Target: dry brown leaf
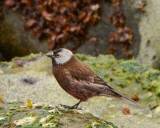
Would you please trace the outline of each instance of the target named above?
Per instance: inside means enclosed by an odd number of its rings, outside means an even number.
[[[132,97],[132,100],[137,101],[139,100],[138,93],[137,95],[136,91]]]
[[[137,9],[143,12],[145,12],[145,8],[144,7],[146,6],[146,2],[144,1],[140,1],[138,4]]]
[[[37,24],[37,21],[34,19],[30,19],[25,23],[27,24],[25,24],[27,28],[28,28],[32,27]]]
[[[46,20],[51,21],[53,20],[52,15],[51,13],[50,13],[45,10],[43,12],[42,10],[42,15]]]
[[[126,115],[130,115],[131,114],[129,108],[123,108],[122,111],[122,113]]]

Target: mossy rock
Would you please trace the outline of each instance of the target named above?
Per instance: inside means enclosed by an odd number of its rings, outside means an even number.
[[[8,127],[13,128],[17,127],[26,128],[30,127],[35,128],[49,127],[56,128],[65,128],[63,127],[72,128],[86,128],[84,127],[89,128],[119,128],[116,126],[112,123],[99,118],[94,116],[90,113],[88,113],[82,110],[73,110],[62,108],[64,107],[56,106],[46,105],[42,103],[41,104],[33,104],[34,107],[32,108],[27,107],[27,105],[21,102],[13,101],[15,102],[10,102],[6,104],[1,104],[0,107],[0,127]]]

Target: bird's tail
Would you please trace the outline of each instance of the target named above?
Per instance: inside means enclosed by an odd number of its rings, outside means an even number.
[[[120,94],[116,92],[114,91],[116,90],[110,90],[109,95],[107,90],[107,95],[104,96],[114,97],[131,103],[137,106],[140,106],[138,103],[124,96],[123,96]]]

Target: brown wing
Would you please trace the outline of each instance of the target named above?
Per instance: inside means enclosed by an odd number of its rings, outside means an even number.
[[[113,90],[115,90],[113,88],[106,83],[103,79],[96,75],[94,78],[94,82],[92,82],[98,84],[103,85]]]
[[[97,84],[102,85],[110,89],[114,90],[113,88],[108,85],[105,81],[94,73],[87,65],[82,62],[78,60],[76,60],[76,64],[71,66],[67,67],[68,72],[69,72],[73,79],[75,79],[79,81],[85,81],[89,83]]]

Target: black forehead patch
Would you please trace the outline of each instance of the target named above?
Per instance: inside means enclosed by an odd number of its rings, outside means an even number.
[[[53,51],[54,55],[55,55],[62,51],[62,49],[57,49]]]

